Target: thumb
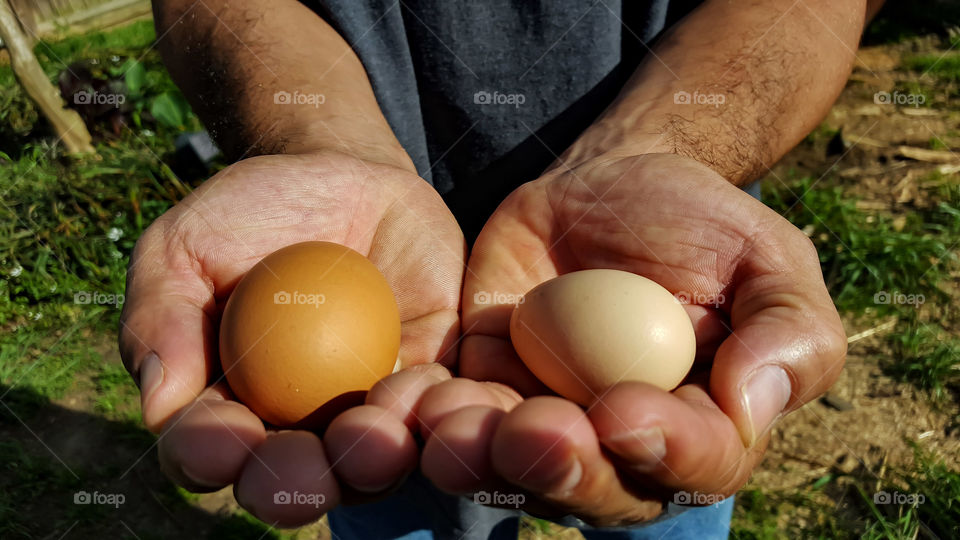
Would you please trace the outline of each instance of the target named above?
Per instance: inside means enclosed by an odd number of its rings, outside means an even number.
[[[747,256],[739,269],[731,315],[732,333],[717,350],[710,380],[711,395],[724,412],[735,422],[746,447],[755,444],[781,415],[797,408],[826,391],[836,379],[842,368],[846,350],[846,337],[838,314],[823,282],[816,251],[807,238],[797,231],[798,236],[791,234],[782,235],[778,246],[760,246]]]
[[[215,301],[205,283],[197,276],[190,273],[171,276],[150,268],[141,272],[130,272],[124,309],[120,321],[119,344],[124,364],[140,388],[142,413],[145,424],[152,432],[159,433],[168,418],[190,402],[204,390],[213,370],[215,327],[210,314],[216,311]],[[139,264],[151,264],[145,260]]]

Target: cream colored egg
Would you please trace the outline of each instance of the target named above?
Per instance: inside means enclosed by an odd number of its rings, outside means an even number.
[[[560,395],[586,406],[613,384],[624,381],[643,381],[671,391],[682,381],[692,366],[696,350],[695,334],[690,320],[680,302],[667,290],[652,280],[624,271],[604,269],[595,269],[569,273],[543,283],[528,292],[514,310],[510,323],[510,335],[517,353],[534,375]]]

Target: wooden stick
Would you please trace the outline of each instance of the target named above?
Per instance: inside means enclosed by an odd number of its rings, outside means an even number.
[[[63,100],[58,91],[48,79],[32,51],[30,43],[12,9],[8,0],[0,0],[0,35],[10,54],[12,68],[17,78],[28,94],[38,105],[43,113],[52,124],[55,131],[70,153],[93,153],[94,149],[91,143],[91,137],[82,119],[76,111],[65,109]]]

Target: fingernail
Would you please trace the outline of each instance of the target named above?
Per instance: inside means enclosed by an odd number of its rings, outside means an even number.
[[[749,447],[756,443],[757,439],[767,431],[775,420],[782,412],[791,397],[791,384],[788,375],[780,366],[770,365],[759,369],[751,374],[741,386],[740,390],[744,409],[748,417],[748,434],[742,434],[744,440],[744,444]]]
[[[580,484],[583,474],[583,469],[579,460],[574,457],[567,473],[553,491],[561,497],[569,496],[576,486]]]
[[[638,472],[645,473],[651,472],[660,466],[666,454],[666,447],[664,435],[660,427],[652,427],[644,429],[633,430],[606,438],[602,441],[604,445],[621,457],[627,459],[630,463],[630,467]]]
[[[153,393],[160,387],[163,381],[164,371],[162,364],[156,353],[150,352],[143,360],[140,367],[140,374],[141,402],[143,406],[148,402]]]

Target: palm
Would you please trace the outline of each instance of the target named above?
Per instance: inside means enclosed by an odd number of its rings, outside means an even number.
[[[365,255],[384,273],[397,299],[402,323],[400,358],[402,366],[454,360],[459,324],[458,310],[463,268],[464,243],[458,225],[434,189],[417,176],[390,166],[365,162],[343,155],[331,154],[264,156],[242,161],[219,173],[154,223],[138,242],[131,261],[120,341],[124,362],[141,379],[143,418],[152,431],[163,429],[159,447],[162,466],[175,481],[194,490],[213,490],[235,482],[239,500],[267,521],[294,524],[312,519],[339,502],[339,489],[315,434],[294,432],[267,438],[262,421],[233,399],[218,373],[216,322],[225,301],[241,276],[263,257],[286,245],[313,239],[344,244]],[[394,459],[379,459],[384,470],[342,462],[341,477],[373,472],[377,482],[404,476],[415,456],[394,452]],[[274,492],[299,490],[325,493],[325,507],[265,506]],[[362,433],[391,433],[405,426],[398,420],[366,419],[359,421]],[[154,389],[145,379],[155,380],[158,373],[163,382]],[[146,362],[154,353],[159,361]],[[247,459],[253,450],[259,459]]]
[[[156,223],[167,244],[148,244],[135,255],[130,280],[134,283],[141,271],[148,272],[157,268],[138,268],[141,261],[148,260],[151,267],[156,264],[145,251],[161,246],[160,253],[175,253],[161,264],[164,270],[178,269],[178,264],[196,263],[196,279],[211,282],[215,301],[222,302],[240,277],[261,258],[283,246],[307,240],[324,240],[344,244],[367,256],[386,276],[398,299],[403,330],[401,358],[405,365],[436,360],[457,320],[459,276],[462,271],[463,245],[456,223],[429,186],[419,178],[399,170],[335,155],[322,157],[269,156],[243,161],[219,173]],[[184,252],[172,251],[182,245]]]
[[[697,325],[700,345],[715,345],[724,332],[724,315],[718,310],[694,304],[722,304],[732,280],[738,256],[759,230],[771,227],[780,218],[715,174],[713,183],[703,183],[704,167],[673,156],[652,156],[645,161],[625,160],[592,170],[550,174],[512,194],[487,223],[473,251],[464,289],[469,294],[482,291],[501,293],[501,298],[521,295],[546,280],[573,271],[595,268],[621,269],[648,277],[692,304],[687,308]],[[511,306],[476,305],[471,294],[464,295],[464,327],[479,335],[479,348],[472,346],[474,336],[467,336],[461,363],[468,373],[475,369],[488,371],[481,365],[493,356],[501,359],[509,341],[508,323]],[[668,178],[662,171],[672,171]]]
[[[527,397],[499,404],[482,388],[462,392],[460,403],[434,403],[429,394],[421,408],[454,411],[469,404],[502,409],[507,413],[488,413],[491,425],[466,447],[447,435],[464,431],[468,413],[433,413],[438,448],[452,447],[457,459],[436,465],[423,461],[424,472],[439,485],[454,490],[485,485],[448,472],[460,462],[495,472],[494,476],[472,475],[508,491],[513,484],[529,492],[528,510],[568,512],[597,523],[636,522],[658,514],[664,492],[682,490],[724,495],[738,490],[761,457],[770,424],[780,415],[821,394],[835,378],[842,364],[845,341],[839,319],[823,283],[815,250],[796,228],[698,162],[673,155],[649,155],[588,163],[571,171],[555,170],[513,192],[499,207],[477,238],[465,278],[460,375],[471,379],[502,383]],[[512,299],[556,275],[589,268],[615,268],[643,275],[691,301],[686,307],[695,328],[698,359],[711,361],[708,373],[692,377],[671,393],[640,383],[623,382],[608,389],[585,411],[568,401],[552,397],[518,359],[508,338]],[[488,455],[472,449],[489,447]]]

